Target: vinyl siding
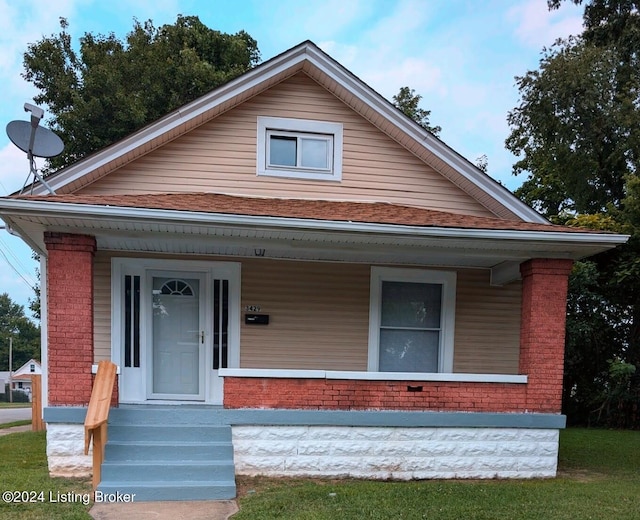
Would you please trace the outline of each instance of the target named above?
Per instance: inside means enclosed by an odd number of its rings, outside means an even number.
[[[454,372],[465,373],[517,374],[519,369],[520,324],[521,316],[521,282],[514,282],[502,287],[490,286],[490,274],[488,270],[468,270],[458,270],[456,305],[455,343],[454,356]]]
[[[240,261],[242,265],[241,296],[241,355],[240,364],[242,368],[279,368],[365,371],[367,367],[370,270],[370,265],[229,258],[189,257],[194,260]],[[454,358],[454,372],[473,373],[518,374],[521,284],[516,282],[503,287],[490,287],[488,270],[458,269],[457,275],[456,314]],[[126,256],[120,253],[97,252],[95,260],[94,333],[96,362],[110,357],[110,256]],[[271,320],[267,326],[244,324],[244,306],[260,306],[260,314],[268,314]]]
[[[209,122],[99,180],[78,192],[85,194],[206,192],[254,196],[339,200],[381,201],[480,216],[495,216],[489,210],[359,115],[302,72]],[[344,124],[343,178],[341,182],[275,178],[256,175],[257,116],[268,116],[339,122]]]
[[[242,263],[242,305],[260,305],[261,313],[270,314],[269,326],[242,325],[241,336],[241,368],[283,368],[341,370],[367,370],[367,358],[369,297],[369,265],[343,264],[339,265],[311,262],[281,262],[268,260],[260,261],[255,260]]]
[[[111,310],[111,255],[103,251],[97,251],[94,260],[94,362],[97,363],[102,360],[110,360],[111,356],[111,322],[110,318]]]

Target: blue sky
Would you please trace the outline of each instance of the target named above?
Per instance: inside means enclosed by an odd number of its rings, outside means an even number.
[[[524,180],[511,175],[511,167],[515,160],[503,147],[509,131],[506,121],[507,112],[517,105],[518,95],[513,78],[537,67],[542,47],[551,45],[557,38],[580,33],[582,8],[567,1],[559,11],[548,12],[545,0],[315,0],[258,0],[190,0],[0,0],[0,127],[15,119],[28,120],[22,106],[34,96],[36,90],[21,78],[23,54],[29,44],[59,31],[58,17],[67,17],[74,42],[86,32],[106,34],[112,32],[122,39],[132,27],[134,18],[143,21],[151,18],[156,26],[174,23],[177,14],[196,15],[209,27],[226,32],[247,31],[258,43],[262,59],[266,60],[307,39],[311,40],[389,100],[403,86],[409,86],[424,97],[420,106],[431,111],[431,123],[442,127],[441,139],[471,161],[486,153],[488,158],[489,174],[513,190]],[[0,293],[7,292],[14,301],[26,307],[33,293],[29,286],[35,282],[35,263],[30,258],[30,250],[18,239],[0,230]],[[29,171],[26,156],[11,144],[3,130],[0,134],[0,196],[21,189]]]

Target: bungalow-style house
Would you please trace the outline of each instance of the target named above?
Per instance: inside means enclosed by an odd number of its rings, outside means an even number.
[[[130,136],[48,177],[54,195],[38,183],[31,194],[0,198],[0,217],[41,256],[44,402],[49,466],[52,475],[83,475],[90,471],[89,458],[83,455],[83,424],[96,363],[108,358],[119,366],[100,490],[136,493],[136,500],[235,497],[234,475],[363,477],[382,479],[552,477],[556,474],[559,429],[566,425],[561,406],[567,281],[573,261],[625,243],[626,236],[553,225],[400,111],[309,41],[302,43]]]
[[[32,393],[32,375],[41,375],[42,371],[40,362],[34,359],[31,359],[23,364],[18,370],[14,371],[11,378],[12,382],[13,391],[21,391],[27,394],[31,401]]]

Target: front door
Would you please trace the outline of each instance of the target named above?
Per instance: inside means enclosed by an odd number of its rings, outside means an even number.
[[[205,274],[195,273],[155,272],[149,272],[152,309],[150,367],[151,372],[148,384],[148,397],[152,399],[193,400],[204,400],[205,392],[205,331],[204,312]]]

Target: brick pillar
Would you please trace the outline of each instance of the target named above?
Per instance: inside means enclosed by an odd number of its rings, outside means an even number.
[[[48,355],[48,402],[50,406],[71,405],[88,405],[92,388],[93,338],[93,258],[96,247],[95,238],[91,236],[46,232],[44,237],[48,253],[47,269]]]
[[[566,315],[566,301],[569,276],[573,261],[564,259],[533,259],[521,264],[522,284],[522,309],[519,372],[528,376],[527,393],[527,410],[534,412],[561,413]]]

